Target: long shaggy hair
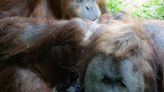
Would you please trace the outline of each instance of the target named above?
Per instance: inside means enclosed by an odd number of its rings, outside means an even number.
[[[33,91],[28,88],[28,86],[33,85],[28,82],[34,78],[41,79],[43,83],[37,85],[46,85],[46,88],[51,89],[57,85],[58,84],[68,84],[71,82],[71,78],[77,74],[76,69],[73,67],[76,66],[78,59],[79,61],[81,51],[82,49],[80,45],[82,41],[83,35],[83,29],[81,29],[77,23],[73,21],[56,21],[52,23],[45,23],[43,26],[43,23],[38,23],[35,19],[23,18],[23,19],[19,17],[15,18],[10,18],[2,19],[0,22],[0,60],[1,64],[0,65],[0,74],[1,72],[0,81],[0,90],[2,90],[5,92],[17,92],[18,90],[22,90],[27,87],[25,90]],[[28,36],[26,35],[32,31],[29,30],[34,30],[35,34],[30,34],[36,36],[37,40],[32,38],[30,39],[36,41],[31,43],[31,41],[25,40],[24,36]],[[26,79],[21,81],[17,81],[23,79],[23,75],[16,75],[18,74],[23,70],[21,69],[25,69],[28,70],[23,73],[27,73],[30,79]],[[37,87],[33,87],[33,89],[38,91],[42,89],[42,87],[37,90]],[[16,84],[19,84],[19,82],[24,83],[19,86],[18,88]],[[42,32],[42,33],[38,35],[34,35],[40,32]],[[24,88],[23,85],[28,85]],[[10,85],[10,84],[14,84],[15,85]],[[45,88],[44,86],[43,89]]]
[[[162,91],[163,73],[163,68],[162,61],[160,56],[163,55],[163,54],[158,51],[152,39],[152,37],[148,36],[145,32],[142,26],[140,21],[136,21],[135,19],[133,20],[124,22],[116,21],[112,23],[111,23],[106,27],[103,28],[107,28],[105,32],[101,33],[95,41],[90,44],[95,46],[90,46],[89,50],[85,53],[91,53],[81,61],[79,70],[81,74],[80,76],[81,78],[81,84],[82,92],[84,92],[84,79],[86,71],[87,68],[91,60],[98,54],[102,54],[107,57],[113,57],[116,62],[119,62],[124,59],[128,58],[133,62],[135,63],[135,69],[139,70],[143,74],[145,85],[146,86],[144,90],[144,92],[162,92],[161,89]]]

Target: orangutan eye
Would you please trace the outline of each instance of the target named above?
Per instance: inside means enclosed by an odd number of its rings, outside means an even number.
[[[105,76],[102,81],[105,85],[106,84],[111,85],[112,84],[112,80],[109,78]]]

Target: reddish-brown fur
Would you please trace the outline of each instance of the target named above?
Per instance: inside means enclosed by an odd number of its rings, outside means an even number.
[[[11,16],[11,12],[12,13],[18,16],[30,16],[30,15],[33,11],[33,10],[36,5],[36,0],[0,0],[0,11],[4,11],[2,12],[6,11],[4,12],[9,12],[8,15],[9,16]]]
[[[20,16],[29,17],[33,17],[41,19],[69,19],[74,17],[78,17],[75,10],[72,10],[68,9],[69,4],[70,6],[70,1],[68,0],[0,0],[0,18],[2,18],[12,16]],[[103,13],[107,11],[106,9],[105,2],[104,0],[97,0],[97,3],[100,8],[101,12]]]
[[[97,3],[100,9],[102,14],[109,12],[107,10],[107,9],[106,5],[105,0],[97,0]]]
[[[67,15],[67,7],[69,4],[68,0],[44,0],[46,1],[40,0],[1,0],[0,3],[0,11],[10,12],[8,14],[8,16],[12,16],[11,15],[10,11],[11,12],[17,15],[17,16],[32,17],[40,18],[45,19],[49,19],[53,18],[62,19],[60,18],[64,19],[69,17],[71,17]]]
[[[89,54],[84,58],[80,64],[81,82],[82,92],[86,92],[84,90],[84,77],[89,63],[94,56],[98,54],[103,54],[106,56],[112,56],[117,60],[115,61],[120,61],[126,58],[131,58],[132,62],[136,62],[135,69],[139,70],[140,69],[144,69],[140,71],[144,73],[145,88],[144,92],[163,92],[164,86],[163,81],[164,83],[163,76],[163,72],[164,60],[163,62],[164,49],[159,49],[156,45],[153,37],[146,32],[150,32],[148,31],[144,31],[145,29],[142,24],[142,22],[136,22],[136,20],[131,19],[131,20],[120,22],[122,21],[114,21],[107,25],[110,27],[105,27],[110,31],[106,31],[100,34],[96,40],[90,43],[91,45],[87,52],[85,53]],[[143,22],[152,25],[156,24],[162,26],[163,22],[164,21],[156,21],[150,22]],[[139,55],[135,57],[130,57],[139,53]],[[141,61],[142,62],[137,64],[137,61]],[[133,30],[128,31],[130,27]]]
[[[46,19],[53,18],[51,17],[59,19],[64,18],[68,18],[67,13],[66,15],[67,11],[67,5],[69,4],[68,0],[44,0],[46,1],[38,0],[22,0],[24,1],[20,0],[1,0],[0,3],[0,11],[12,12],[16,14],[17,16],[34,17]],[[8,13],[8,16],[10,16],[10,13]]]
[[[22,18],[18,17],[16,18],[7,18],[0,20],[0,63],[1,61],[0,68],[0,91],[7,92],[52,92],[53,88],[58,84],[59,85],[70,83],[71,81],[72,76],[74,76],[75,72],[74,67],[79,58],[81,52],[81,48],[80,44],[82,41],[83,34],[82,33],[83,31],[76,22],[72,21],[56,21],[52,23],[48,23],[42,24],[44,23],[39,23],[35,20],[34,19]],[[31,43],[31,42],[24,40],[23,39],[21,35],[33,29],[27,30],[29,28],[31,27],[38,32],[42,30],[43,34],[37,35],[37,40],[35,39],[31,39],[36,41]],[[45,26],[44,25],[47,25],[43,28],[42,26]],[[22,35],[25,36],[27,35]]]

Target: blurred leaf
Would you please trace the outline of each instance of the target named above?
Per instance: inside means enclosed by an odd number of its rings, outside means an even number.
[[[164,19],[164,0],[147,0],[149,1],[145,4],[142,4],[144,5],[138,7],[134,6],[134,9],[128,9],[129,14],[130,13],[132,13],[132,15],[145,18],[150,19]],[[130,5],[126,5],[124,4],[128,2],[126,2],[126,0],[107,0],[106,1],[108,9],[111,13],[115,13],[123,10],[124,12],[124,9],[127,9],[126,7],[132,6],[129,4]],[[144,1],[140,3],[146,2],[143,0]],[[133,0],[132,0],[132,4],[133,2]],[[127,0],[128,1],[129,1],[131,0]]]

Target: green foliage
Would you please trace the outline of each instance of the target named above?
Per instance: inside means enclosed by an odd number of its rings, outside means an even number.
[[[141,17],[149,19],[164,19],[164,0],[149,0],[145,3],[143,5],[142,3],[142,1],[143,1],[145,0],[140,0],[141,2],[140,2],[142,5],[141,5],[137,6],[137,5],[132,8],[133,9],[128,9],[128,12],[135,16]],[[131,5],[129,4],[130,5],[124,3],[126,3],[126,1],[132,1],[133,3],[133,0],[106,0],[106,3],[109,11],[113,13],[121,11],[126,11],[123,9],[127,9],[125,8]]]
[[[115,13],[121,11],[123,7],[123,3],[122,5],[120,0],[106,0],[106,2],[108,9],[111,13]]]

